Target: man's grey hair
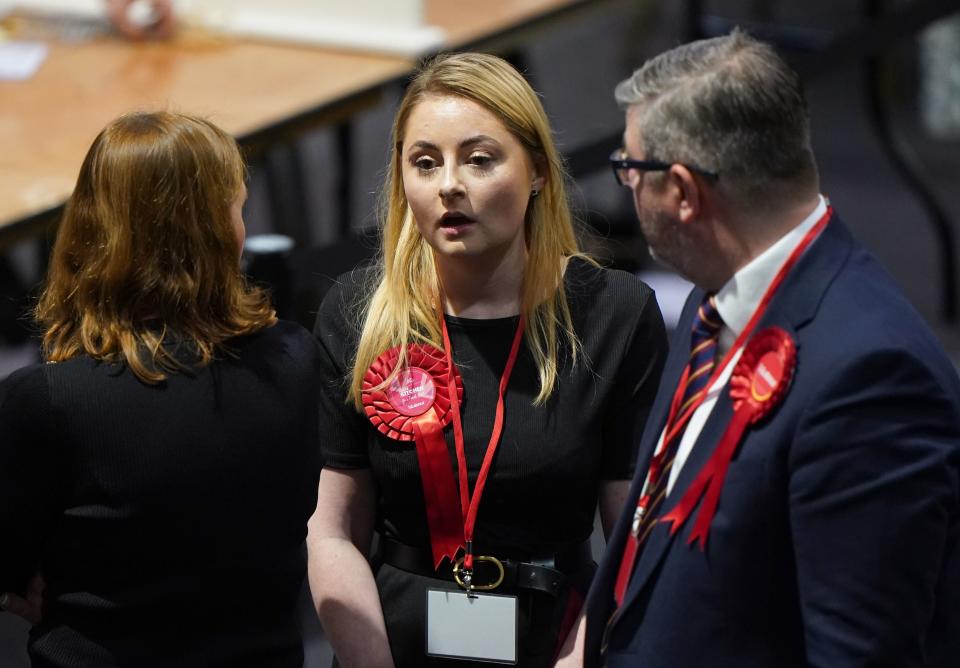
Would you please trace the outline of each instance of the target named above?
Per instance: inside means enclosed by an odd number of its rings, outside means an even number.
[[[615,89],[616,100],[624,109],[637,105],[644,158],[688,164],[720,174],[718,186],[742,203],[784,196],[792,187],[817,188],[817,172],[810,142],[809,119],[800,77],[767,45],[736,29],[730,35],[688,43],[652,58]]]

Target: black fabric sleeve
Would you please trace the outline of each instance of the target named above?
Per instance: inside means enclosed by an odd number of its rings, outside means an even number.
[[[51,403],[43,366],[34,365],[16,372],[0,384],[0,533],[4,545],[0,552],[0,593],[9,591],[22,595],[27,581],[38,569],[40,552],[49,526],[60,505],[59,487],[61,483],[62,455],[57,452],[52,426],[56,419]]]
[[[653,292],[644,286],[644,299],[615,378],[611,397],[604,408],[602,429],[603,437],[603,459],[601,473],[601,480],[628,480],[633,477],[639,443],[651,408],[655,398],[668,351],[667,337],[661,313]]]
[[[314,334],[319,346],[319,363],[321,388],[319,406],[319,427],[324,466],[349,469],[369,468],[370,464],[367,449],[367,420],[348,400],[350,378],[362,317],[362,308],[359,302],[362,280],[355,272],[340,277],[321,302],[314,328]]]

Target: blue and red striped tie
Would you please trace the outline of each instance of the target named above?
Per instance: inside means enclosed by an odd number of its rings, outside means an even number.
[[[660,510],[665,498],[671,471],[683,433],[682,429],[663,444],[662,464],[654,477],[652,469],[643,498],[650,500],[645,504],[641,500],[635,513],[631,534],[627,539],[614,587],[615,608],[606,626],[601,645],[601,653],[605,655],[612,627],[618,615],[632,574],[649,534],[660,518]],[[674,413],[672,422],[665,426],[665,435],[671,432],[672,424],[689,405],[697,401],[708,389],[708,382],[714,368],[718,339],[723,322],[717,310],[714,295],[708,294],[699,308],[693,323],[690,354],[686,379],[678,410]]]
[[[707,390],[706,386],[714,367],[719,333],[724,323],[716,307],[715,296],[712,294],[707,296],[701,304],[694,320],[691,341],[691,350],[689,363],[690,371],[684,391],[682,402],[677,412],[678,417],[688,406],[695,401]]]
[[[714,369],[718,339],[723,322],[717,310],[714,295],[710,293],[700,305],[693,324],[690,356],[688,364],[689,369],[679,409],[675,413],[674,419],[680,416],[686,408],[708,390],[707,384]],[[659,511],[665,499],[670,474],[683,434],[683,429],[663,445],[664,451],[663,462],[656,478],[649,480],[646,495],[651,500],[642,513],[635,516],[634,534],[637,538],[636,555],[630,555],[630,565],[621,567],[633,568],[647,538],[659,519]],[[665,433],[670,433],[672,424],[667,424]]]

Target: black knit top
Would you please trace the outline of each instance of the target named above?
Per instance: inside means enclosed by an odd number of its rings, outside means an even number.
[[[315,506],[320,462],[316,416],[318,396],[316,344],[305,330],[282,321],[272,328],[228,342],[233,354],[193,372],[176,374],[155,387],[140,382],[125,366],[103,364],[86,357],[21,369],[0,385],[0,591],[22,591],[26,579],[39,568],[47,582],[43,621],[31,631],[30,652],[34,666],[302,666],[302,647],[297,626],[296,601],[305,573],[304,542],[307,520]]]
[[[626,272],[600,269],[576,258],[569,265],[564,278],[575,330],[582,344],[582,355],[574,366],[563,353],[557,387],[545,405],[532,405],[540,387],[536,367],[526,345],[522,345],[506,396],[503,434],[480,507],[474,542],[478,553],[496,552],[504,556],[547,553],[590,537],[601,480],[631,479],[640,436],[657,388],[667,350],[663,321],[651,289]],[[428,547],[429,538],[415,444],[391,440],[375,430],[367,419],[346,402],[350,372],[371,277],[370,269],[343,275],[321,305],[315,327],[326,391],[321,400],[321,428],[325,466],[341,468],[370,468],[378,486],[377,526],[380,532],[409,545]],[[483,320],[447,317],[454,360],[463,378],[464,396],[461,409],[470,486],[472,491],[492,429],[498,387],[518,318]],[[456,463],[452,426],[445,430],[452,464]]]

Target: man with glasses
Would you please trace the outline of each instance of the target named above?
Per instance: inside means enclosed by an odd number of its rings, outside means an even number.
[[[615,89],[626,116],[623,148],[610,158],[616,179],[629,190],[651,252],[697,286],[687,301],[640,448],[636,477],[588,598],[585,621],[568,641],[562,664],[683,668],[687,666],[955,666],[960,653],[960,381],[932,334],[876,260],[858,243],[821,194],[811,145],[806,106],[799,77],[767,46],[736,30],[732,35],[683,45],[651,60]]]

